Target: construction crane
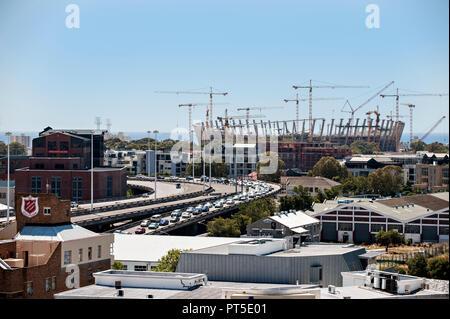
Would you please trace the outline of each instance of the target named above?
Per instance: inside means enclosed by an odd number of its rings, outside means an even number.
[[[302,101],[306,101],[310,99],[299,99],[299,97],[297,93],[296,95],[296,99],[283,99],[284,102],[296,102],[296,125],[298,128],[299,122],[299,102]],[[315,98],[311,100],[339,100],[344,98]]]
[[[401,105],[404,105],[409,107],[410,113],[410,133],[409,146],[411,149],[411,146],[413,138],[413,108],[415,108],[415,105],[413,104],[401,103]]]
[[[341,112],[346,112],[351,114],[350,123],[350,125],[353,121],[355,112],[357,111],[370,102],[385,90],[395,82],[393,81],[392,81],[389,83],[363,103],[354,109],[353,108],[348,100],[347,100],[342,109]],[[351,111],[344,111],[344,109],[347,103]]]
[[[311,142],[313,137],[312,134],[312,89],[315,88],[329,88],[333,89],[338,88],[368,88],[368,86],[354,86],[334,85],[312,85],[312,80],[310,80],[310,82],[308,86],[293,86],[294,89],[299,89],[304,88],[309,90],[309,141]]]
[[[442,120],[446,118],[446,116],[442,116],[431,128],[420,140],[422,140],[423,141],[433,130],[434,132],[434,130],[442,121]]]
[[[206,122],[209,123],[213,118],[213,96],[216,95],[220,95],[225,96],[230,92],[213,92],[213,88],[211,86],[209,92],[201,92],[181,91],[155,91],[155,93],[159,93],[176,94],[205,94],[209,95],[210,99],[210,103],[209,104],[210,108],[208,114],[209,112],[209,117],[208,117]]]
[[[379,122],[380,114],[377,110],[372,110],[374,111],[369,111],[365,114],[368,115],[369,119],[371,114],[375,114],[376,116],[375,134],[375,143],[378,143],[377,138],[377,134],[378,126]],[[368,142],[370,142],[371,130],[371,121],[367,121],[369,122],[368,135]]]
[[[230,116],[226,115],[225,117],[217,117],[217,118],[220,122],[222,126],[229,127],[229,120],[241,119],[245,119],[244,118],[248,121],[249,118],[263,118],[266,116],[264,115],[254,115],[244,116],[236,115]],[[225,124],[224,125],[223,120],[225,120]]]
[[[250,117],[250,110],[260,110],[260,111],[264,109],[281,109],[284,107],[280,107],[276,106],[278,107],[253,107],[237,108],[237,111],[246,111],[246,115],[247,121]]]
[[[380,94],[381,98],[388,97],[395,97],[396,104],[395,108],[396,116],[396,150],[398,153],[399,149],[399,127],[398,129],[399,123],[399,97],[402,96],[446,96],[449,94],[443,94],[423,93],[417,93],[403,94],[399,94],[399,90],[397,87],[396,92],[396,94]]]

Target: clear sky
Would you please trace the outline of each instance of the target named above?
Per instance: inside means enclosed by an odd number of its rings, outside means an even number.
[[[208,102],[208,96],[156,94],[156,90],[207,90],[211,86],[218,90],[231,92],[227,97],[217,97],[215,101],[231,103],[216,106],[214,116],[223,115],[225,107],[234,115],[236,106],[284,106],[284,108],[263,111],[269,120],[295,119],[295,103],[285,104],[282,99],[295,97],[294,84],[306,83],[309,79],[344,85],[368,85],[371,89],[315,89],[314,97],[347,97],[353,106],[360,104],[392,79],[400,89],[429,93],[449,93],[449,2],[444,0],[394,0],[226,1],[218,1],[58,0],[0,0],[0,130],[27,131],[40,130],[48,125],[57,128],[93,128],[96,115],[112,121],[112,131],[143,131],[158,129],[166,133],[177,126],[187,127],[187,109],[178,109],[178,103]],[[403,98],[400,102],[416,104],[414,126],[415,132],[425,132],[443,115],[448,116],[449,100],[447,96]],[[313,117],[348,117],[341,109],[345,101],[316,101],[313,106]],[[377,98],[355,115],[363,117],[378,104],[383,117],[393,111],[394,99]],[[367,29],[365,8],[370,2],[380,7],[380,29]],[[80,7],[80,29],[67,29],[65,22],[67,15],[65,8],[72,2]],[[194,119],[203,120],[204,107],[194,109]],[[307,102],[302,102],[300,118],[307,118]],[[435,131],[448,133],[448,120]],[[408,115],[408,108],[401,105],[401,114]],[[306,90],[299,90],[302,97],[308,96]],[[403,118],[408,124],[405,133],[409,131],[409,119]],[[394,93],[392,86],[385,93]]]

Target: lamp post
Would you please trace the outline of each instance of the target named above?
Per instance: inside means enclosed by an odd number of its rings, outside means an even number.
[[[158,130],[154,130],[153,132],[155,135],[155,175],[154,179],[155,183],[154,193],[155,197],[155,201],[157,198],[157,152],[157,135],[159,132]]]
[[[91,134],[91,201],[90,210],[92,213],[93,209],[93,176],[94,171],[93,162],[93,140],[94,132],[92,129]]]
[[[205,143],[203,143],[202,161],[203,163],[203,177],[202,175],[203,181],[203,194],[205,191],[206,176],[205,171]],[[201,138],[200,145],[201,151],[202,149],[202,144],[204,136],[204,128],[202,124]]]
[[[10,214],[10,137],[12,133],[7,131],[5,135],[8,136],[7,156],[7,218],[6,222],[8,223],[9,222]]]
[[[150,135],[151,131],[147,131],[148,137],[148,146],[146,158],[147,160],[146,170],[147,172],[147,176],[150,177],[150,152],[149,154],[150,148]]]

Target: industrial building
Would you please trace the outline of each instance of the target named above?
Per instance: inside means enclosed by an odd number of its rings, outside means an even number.
[[[179,261],[176,272],[202,273],[206,274],[210,280],[215,281],[291,284],[315,284],[324,286],[331,285],[342,286],[342,279],[340,273],[346,271],[364,270],[368,264],[365,248],[349,245],[317,243],[305,244],[292,249],[292,239],[288,237],[284,239],[267,238],[253,239],[241,238],[239,242],[190,251],[182,252]]]
[[[294,245],[305,241],[312,242],[318,242],[320,237],[320,221],[300,211],[293,210],[288,212],[276,212],[273,216],[269,216],[247,225],[247,236],[256,237],[268,237],[277,238],[292,237]]]
[[[17,213],[15,222],[0,230],[0,238],[4,237],[3,233],[11,233],[9,228],[16,228],[15,235],[12,239],[0,240],[0,298],[37,298],[41,299],[52,298],[53,294],[94,283],[92,273],[110,269],[112,258],[111,253],[113,234],[98,234],[70,223],[70,201],[60,200],[53,194],[27,194],[16,194],[15,209]]]
[[[294,195],[293,189],[298,186],[302,186],[304,188],[313,196],[317,196],[319,192],[325,193],[325,190],[330,190],[334,187],[342,185],[340,183],[329,179],[324,177],[316,176],[281,176],[282,193],[289,195]]]
[[[427,194],[385,199],[357,198],[339,198],[335,200],[327,200],[322,203],[316,203],[306,213],[320,220],[321,230],[320,241],[366,243],[375,242],[375,236],[381,230],[396,230],[405,235],[405,240],[411,238],[413,242],[449,242],[449,192],[438,193]]]

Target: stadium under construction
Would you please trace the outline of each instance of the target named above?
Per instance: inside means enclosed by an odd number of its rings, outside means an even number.
[[[369,118],[343,119],[338,120],[332,119],[328,125],[324,118],[274,121],[258,121],[246,119],[237,121],[230,119],[205,123],[198,124],[194,130],[198,133],[202,129],[209,128],[220,131],[224,140],[225,130],[247,143],[248,136],[265,137],[267,145],[266,149],[269,150],[269,138],[277,136],[278,153],[286,165],[286,169],[297,168],[305,172],[311,169],[322,156],[332,156],[338,159],[342,159],[352,154],[351,150],[347,147],[356,141],[374,142],[379,145],[380,151],[395,151],[405,126],[404,122],[387,119],[376,120]],[[254,165],[250,165],[246,160],[236,165],[237,175],[246,174],[255,169]],[[230,167],[229,174],[234,175],[235,167]]]

